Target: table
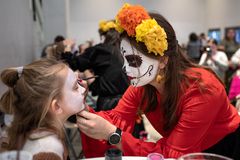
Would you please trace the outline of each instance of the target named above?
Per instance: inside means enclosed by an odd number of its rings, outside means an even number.
[[[147,158],[148,157],[144,157],[132,156],[124,156],[123,155],[122,160],[146,160]],[[101,157],[97,158],[88,158],[84,160],[105,160],[105,157]]]
[[[123,155],[122,160],[147,160],[147,157],[132,156],[124,156]],[[88,158],[84,160],[105,160],[105,158],[104,157],[100,157],[98,158]],[[167,158],[165,159],[163,160],[175,160],[177,159],[169,158]]]

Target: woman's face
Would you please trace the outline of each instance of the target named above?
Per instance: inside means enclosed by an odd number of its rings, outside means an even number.
[[[159,61],[155,59],[148,57],[142,53],[138,51],[137,50],[137,49],[132,46],[127,39],[123,39],[121,42],[120,49],[121,49],[121,53],[124,59],[124,64],[123,68],[129,78],[132,85],[136,87],[141,86],[143,86],[149,83],[154,80],[156,76],[158,71]]]
[[[59,102],[59,104],[62,109],[64,114],[68,117],[81,111],[85,108],[85,93],[86,89],[80,85],[79,86],[78,80],[79,80],[77,72],[73,72],[70,68],[68,68],[67,75],[65,79],[65,82],[62,91],[62,96]]]
[[[235,35],[235,31],[233,29],[229,29],[227,32],[227,37],[230,39],[234,39]]]
[[[212,51],[212,53],[216,53],[217,49],[217,45],[213,43],[213,40],[211,40],[208,42],[208,46],[210,46]]]

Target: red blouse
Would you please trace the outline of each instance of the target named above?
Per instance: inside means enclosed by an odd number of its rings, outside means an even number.
[[[123,130],[121,143],[122,143],[123,154],[126,156],[145,156],[150,153],[155,152],[163,154],[165,158],[171,157],[172,158],[176,158],[184,154],[194,152],[200,152],[214,145],[228,134],[235,131],[238,127],[240,123],[240,117],[236,109],[229,102],[224,86],[217,80],[213,74],[203,69],[194,68],[190,70],[188,74],[193,74],[193,70],[201,73],[202,79],[202,83],[208,87],[204,93],[200,92],[197,86],[194,82],[186,90],[179,100],[179,115],[180,117],[178,122],[172,131],[168,132],[164,132],[163,128],[163,121],[159,104],[154,112],[147,113],[146,116],[153,126],[163,137],[155,143],[143,141],[135,138],[131,135],[137,115],[138,107],[142,98],[143,88],[138,86],[137,88],[130,86],[121,99],[115,109],[108,111],[103,111],[96,113]],[[104,153],[109,147],[105,141],[95,140],[81,133],[82,139],[83,150],[86,157],[95,157],[104,156]],[[159,99],[157,100],[161,100],[160,94],[157,94]]]

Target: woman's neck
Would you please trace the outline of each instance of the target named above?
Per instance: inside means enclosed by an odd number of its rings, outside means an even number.
[[[164,91],[164,84],[163,86],[164,82],[165,81],[163,81],[159,83],[157,83],[155,80],[149,84],[156,88],[156,89],[161,95]]]

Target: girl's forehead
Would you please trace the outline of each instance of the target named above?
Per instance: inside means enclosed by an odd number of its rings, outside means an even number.
[[[68,67],[67,74],[67,80],[72,81],[76,80],[76,74],[69,68]]]
[[[74,74],[72,70],[68,68],[68,69],[65,70],[65,74],[63,78],[64,78],[64,85],[65,87],[74,82],[75,78]]]

